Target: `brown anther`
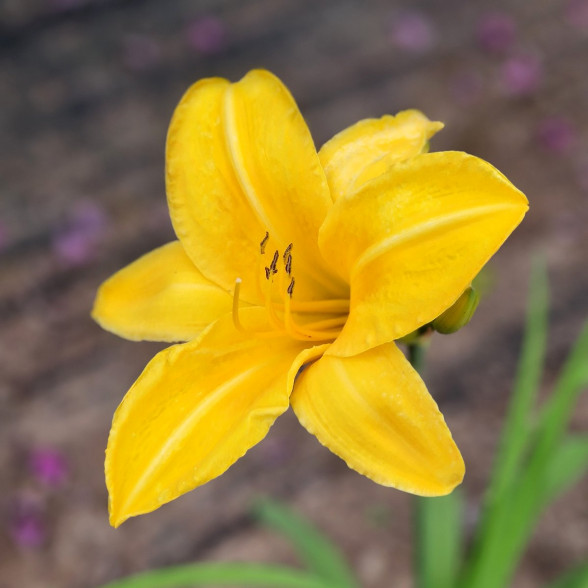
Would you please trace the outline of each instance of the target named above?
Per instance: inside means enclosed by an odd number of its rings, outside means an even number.
[[[295,283],[295,279],[292,277],[291,281],[287,289],[287,292],[290,297],[292,297]]]
[[[272,261],[269,267],[269,268],[273,274],[276,274],[278,270],[277,269],[277,264],[279,257],[279,252],[276,250],[273,257]]]
[[[260,253],[263,255],[265,252],[265,248],[267,243],[269,239],[269,232],[266,231],[265,235],[263,239],[260,243]]]
[[[269,280],[271,273],[271,271],[269,267],[265,267],[265,275],[267,280]]]
[[[293,243],[290,243],[286,248],[284,252],[283,257],[284,263],[287,263],[287,259],[292,256],[290,255],[293,245]]]
[[[291,273],[292,267],[292,256],[289,254],[285,262],[285,270],[288,275],[292,274]]]

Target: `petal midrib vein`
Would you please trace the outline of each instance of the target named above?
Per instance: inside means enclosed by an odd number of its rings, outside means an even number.
[[[162,456],[168,454],[172,449],[185,435],[208,409],[212,405],[219,402],[236,387],[242,384],[258,372],[262,371],[276,361],[274,360],[262,363],[248,369],[217,387],[201,402],[194,408],[180,426],[176,428],[161,447],[149,465],[138,479],[133,489],[128,495],[120,510],[126,510],[125,505],[132,504],[134,499],[140,491],[149,481],[162,465]]]
[[[403,446],[406,451],[401,455],[394,453],[394,460],[395,463],[415,472],[416,475],[421,474],[418,469],[414,467],[414,456],[417,455],[423,460],[417,463],[421,463],[429,457],[424,449],[425,445],[421,440],[415,440],[415,443],[409,443],[403,435],[369,403],[361,393],[357,390],[353,381],[347,372],[341,364],[336,363],[334,368],[343,386],[348,392],[373,420],[388,432],[389,439],[394,439],[397,446]],[[395,424],[399,425],[400,421]]]
[[[260,222],[263,229],[267,231],[274,240],[284,246],[291,240],[287,235],[283,235],[276,225],[271,222],[271,215],[268,215],[256,190],[250,179],[249,175],[238,147],[239,137],[238,128],[236,122],[236,113],[234,93],[233,88],[229,87],[225,91],[222,115],[223,119],[224,139],[227,147],[226,151],[229,157],[239,184],[246,199]],[[314,264],[303,256],[297,256],[297,275],[304,274],[329,292],[334,290],[333,284],[324,273],[316,269]]]
[[[366,248],[353,265],[352,278],[360,272],[364,267],[375,259],[389,252],[394,249],[423,237],[428,233],[433,234],[441,230],[447,230],[455,228],[462,224],[476,220],[484,216],[499,212],[517,208],[517,204],[509,204],[502,203],[476,207],[436,217],[426,222],[423,222],[394,234]]]

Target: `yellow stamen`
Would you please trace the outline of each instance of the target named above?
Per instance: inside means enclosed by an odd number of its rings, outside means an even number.
[[[307,301],[292,301],[292,310],[295,312],[321,313],[336,314],[349,313],[349,299],[333,299],[331,300]]]
[[[240,332],[251,334],[259,338],[271,338],[283,336],[285,332],[280,326],[280,330],[257,331],[245,328],[240,321],[239,312],[239,304],[240,288],[242,280],[238,277],[235,282],[232,313],[234,325]]]
[[[284,320],[286,332],[292,337],[296,339],[310,341],[323,341],[332,340],[336,338],[340,332],[342,327],[345,323],[346,317],[338,317],[334,319],[328,319],[302,326],[295,323],[292,314],[290,295],[285,298],[285,305]],[[328,327],[330,326],[337,327],[332,329],[324,329],[321,327]]]
[[[235,282],[232,311],[233,321],[236,329],[242,332],[246,332],[240,321],[239,316],[239,299],[241,283],[242,282],[241,278],[237,278]]]
[[[246,329],[242,324],[239,315],[239,299],[242,279],[238,278],[235,283],[233,302],[233,321],[237,330],[262,338],[277,337],[287,335],[297,340],[314,342],[334,340],[340,333],[346,321],[349,310],[349,299],[337,299],[313,301],[296,301],[292,299],[296,279],[292,275],[292,244],[288,245],[282,256],[284,268],[279,270],[277,264],[280,256],[278,250],[274,251],[272,258],[268,265],[265,264],[265,251],[270,237],[267,232],[260,244],[260,257],[258,263],[258,274],[257,286],[261,297],[265,302],[265,306],[271,329],[267,330]],[[331,314],[331,318],[318,320],[301,325],[296,322],[293,314]],[[286,277],[290,280],[286,288]],[[277,280],[274,280],[274,274],[278,274]],[[278,290],[277,296],[275,292],[276,286]]]
[[[343,315],[338,317],[327,319],[306,324],[304,327],[305,329],[316,330],[327,330],[331,328],[342,328],[347,320],[347,315]]]

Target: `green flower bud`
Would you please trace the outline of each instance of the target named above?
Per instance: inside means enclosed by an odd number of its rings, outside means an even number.
[[[432,322],[432,327],[438,332],[442,334],[450,334],[457,331],[469,323],[476,309],[479,302],[479,296],[476,290],[469,286],[453,305]]]

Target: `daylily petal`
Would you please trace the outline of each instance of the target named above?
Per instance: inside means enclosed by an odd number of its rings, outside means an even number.
[[[327,142],[319,151],[319,156],[327,177],[333,200],[355,191],[368,181],[382,174],[392,165],[411,158],[425,150],[432,135],[442,129],[444,125],[439,122],[432,122],[423,114],[415,109],[399,112],[396,116],[386,115],[379,119],[365,119],[343,130]]]
[[[288,385],[290,390],[293,390],[297,379],[304,369],[322,357],[331,344],[327,343],[325,344],[321,344],[302,350],[295,359],[290,368]]]
[[[232,289],[236,278],[242,278],[242,295],[245,300],[259,304],[263,297],[258,286],[264,265],[268,265],[275,250],[282,251],[292,242],[293,271],[297,279],[297,296],[303,299],[339,296],[347,290],[321,259],[317,243],[318,230],[331,204],[327,183],[309,131],[291,95],[282,83],[268,71],[252,71],[235,85],[220,79],[201,80],[188,90],[176,110],[169,129],[167,144],[167,189],[170,212],[175,230],[187,253],[204,275],[226,289]],[[267,231],[270,238],[266,247],[269,258],[263,262],[260,255],[260,244]]]
[[[420,495],[431,496],[447,494],[463,480],[464,463],[438,408],[418,375],[393,342],[355,356],[343,358],[326,355],[300,373],[291,400],[291,404],[301,424],[325,446],[346,461],[348,466],[378,483]]]
[[[303,347],[287,338],[255,339],[234,331],[229,320],[222,319],[216,323],[197,341],[171,347],[156,355],[129,391],[115,414],[108,444],[105,468],[110,500],[111,523],[116,527],[130,517],[151,511],[219,475],[263,438],[277,417],[287,409],[289,403],[288,372],[293,361]]]
[[[202,275],[187,256],[181,244],[176,240],[150,252],[116,273],[100,286],[91,316],[105,329],[130,340],[177,341],[187,341],[195,338],[204,328],[232,309],[232,296]]]
[[[377,345],[402,337],[434,319],[455,302],[479,271],[523,218],[528,206],[525,196],[491,165],[475,157],[460,152],[441,152],[419,155],[405,163],[400,163],[353,194],[338,199],[321,229],[319,240],[323,255],[351,284],[350,314],[343,331],[327,353],[341,356],[354,355]]]

